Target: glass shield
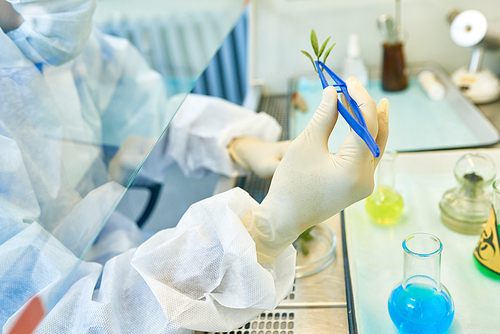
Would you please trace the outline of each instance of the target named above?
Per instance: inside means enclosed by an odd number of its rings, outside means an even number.
[[[244,1],[224,0],[203,1],[141,0],[99,0],[94,8],[92,1],[28,1],[10,6],[5,0],[0,0],[3,9],[8,8],[19,25],[3,25],[0,18],[0,148],[3,162],[0,169],[0,327],[7,333],[14,332],[21,324],[26,332],[31,332],[43,317],[56,307],[63,297],[88,284],[98,290],[102,264],[117,254],[98,251],[108,240],[102,232],[105,225],[120,225],[125,234],[137,230],[137,222],[114,210],[129,187],[143,188],[154,196],[156,184],[137,176],[138,171],[165,131],[176,112],[244,10]],[[134,246],[119,244],[123,251]]]

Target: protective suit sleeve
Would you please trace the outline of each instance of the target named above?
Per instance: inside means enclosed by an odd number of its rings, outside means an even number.
[[[1,287],[8,289],[20,277],[31,277],[25,284],[23,297],[37,295],[48,302],[63,288],[65,293],[38,327],[36,333],[94,332],[99,330],[111,333],[129,332],[134,333],[183,333],[182,329],[219,332],[233,330],[255,317],[264,309],[273,309],[287,294],[293,285],[296,251],[290,246],[271,264],[262,265],[258,263],[254,243],[241,221],[242,215],[257,204],[244,190],[237,188],[192,205],[176,228],[161,231],[137,248],[133,248],[114,257],[105,263],[104,269],[98,263],[82,262],[57,239],[51,236],[36,222],[26,225],[22,231],[15,232],[12,238],[0,246],[0,275],[10,268],[16,269],[8,275],[0,276]],[[19,308],[27,298],[9,299],[7,314],[12,306]],[[3,329],[8,331],[19,315],[19,310],[7,322]],[[64,286],[68,275],[72,275],[70,286]],[[31,261],[35,263],[37,269],[29,273]],[[0,313],[0,326],[5,321],[4,314]],[[73,274],[76,264],[79,269]],[[98,281],[102,269],[100,285]]]
[[[58,65],[65,63],[75,57],[83,50],[92,29],[92,16],[95,9],[95,0],[7,0],[12,4],[14,9],[23,17],[24,21],[19,28],[9,32],[8,36],[12,39],[27,58],[35,63],[41,63],[45,62]]]
[[[132,264],[147,283],[169,319],[183,328],[205,331],[214,331],[233,330],[259,314],[262,310],[273,309],[289,292],[293,283],[295,263],[295,250],[291,245],[282,253],[272,265],[262,265],[257,262],[255,245],[241,221],[246,212],[258,204],[247,193],[237,187],[229,191],[199,202],[191,206],[174,230],[165,230],[156,234],[138,248],[132,259]]]
[[[246,136],[254,137],[266,142],[272,142],[278,140],[282,129],[276,120],[264,112],[256,113],[238,105],[219,98],[194,94],[189,94],[173,119],[169,126],[166,150],[167,162],[174,160],[179,165],[185,175],[189,177],[203,176],[206,169],[226,176],[233,177],[247,173],[247,171],[232,160],[228,150],[228,146],[234,138]]]

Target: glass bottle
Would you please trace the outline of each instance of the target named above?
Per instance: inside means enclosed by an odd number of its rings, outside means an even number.
[[[382,49],[384,49],[383,56],[382,85],[383,90],[388,91],[400,91],[406,89],[408,85],[405,66],[405,60],[403,52],[403,43],[400,41],[394,44],[385,42]]]
[[[366,199],[365,206],[368,216],[377,223],[383,225],[390,225],[398,221],[402,214],[404,207],[404,203],[401,195],[394,189],[395,173],[395,166],[398,153],[393,150],[386,150],[377,168],[377,174],[376,187],[373,193]]]
[[[443,333],[447,331],[453,321],[454,313],[454,303],[448,291],[440,281],[440,272],[442,244],[438,238],[433,235],[424,233],[415,233],[405,239],[402,245],[404,250],[404,270],[402,283],[393,290],[388,301],[389,314],[393,322],[401,333]]]
[[[490,212],[490,216],[485,225],[473,254],[474,254],[474,261],[478,269],[484,274],[490,277],[500,280],[500,228],[497,216],[500,209],[500,179],[497,179],[493,184],[493,205]]]
[[[490,214],[492,203],[491,185],[496,176],[496,168],[494,162],[489,156],[480,153],[464,154],[457,162],[454,169],[454,175],[458,183],[457,187],[447,190],[443,195],[439,205],[441,212],[441,219],[446,226],[453,230],[464,234],[479,235],[483,229]]]

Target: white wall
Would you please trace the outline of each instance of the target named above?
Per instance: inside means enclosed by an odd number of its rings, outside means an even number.
[[[331,42],[337,43],[327,62],[330,68],[339,67],[345,57],[349,33],[359,33],[362,56],[368,66],[380,66],[382,58],[382,38],[377,28],[376,21],[379,14],[388,13],[394,16],[395,8],[395,0],[254,0],[253,43],[251,77],[255,79],[264,79],[267,85],[267,93],[275,94],[287,92],[288,78],[313,70],[310,61],[300,53],[301,48],[313,53],[309,40],[310,30],[314,28],[321,42],[331,35]],[[500,24],[500,0],[402,0],[402,24],[408,33],[408,38],[405,47],[406,62],[435,61],[450,73],[469,62],[471,51],[454,44],[450,37],[447,19],[448,13],[453,9],[465,10],[476,9],[484,13],[488,20]],[[496,74],[500,74],[500,51],[486,53],[483,65],[492,69]]]

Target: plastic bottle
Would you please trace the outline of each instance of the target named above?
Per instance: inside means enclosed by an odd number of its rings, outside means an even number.
[[[350,76],[354,77],[365,87],[368,83],[369,77],[367,68],[360,56],[360,49],[359,36],[356,34],[350,34],[349,37],[349,41],[347,51],[347,57],[344,62],[342,70],[342,78],[345,82]]]

